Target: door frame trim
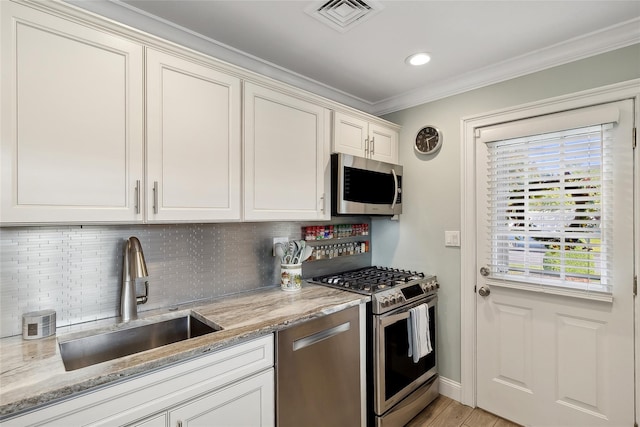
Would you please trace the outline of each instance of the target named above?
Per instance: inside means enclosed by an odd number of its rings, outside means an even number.
[[[476,374],[477,349],[476,344],[476,294],[474,289],[477,269],[476,260],[476,209],[475,178],[476,170],[475,129],[484,126],[598,104],[634,98],[635,127],[640,123],[640,78],[579,92],[461,118],[461,231],[462,235],[461,256],[461,403],[476,408],[477,389]],[[634,230],[640,229],[640,146],[634,150],[634,211]],[[635,373],[640,372],[640,322],[637,314],[640,308],[639,298],[635,298],[634,306],[635,344]],[[634,253],[634,270],[636,275],[640,270],[640,233],[635,232]],[[636,374],[635,385],[635,406],[640,409],[640,381]],[[636,422],[639,415],[636,408]]]

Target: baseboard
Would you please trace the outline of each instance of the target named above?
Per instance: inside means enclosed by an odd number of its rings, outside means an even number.
[[[457,382],[441,376],[439,378],[439,390],[440,394],[450,398],[459,402],[461,402],[462,391],[461,384]]]

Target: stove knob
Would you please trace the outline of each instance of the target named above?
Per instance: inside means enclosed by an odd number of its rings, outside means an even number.
[[[381,299],[381,306],[383,307],[387,307],[389,305],[389,301],[387,297],[385,297]]]
[[[397,302],[397,297],[396,295],[392,295],[389,299],[391,304],[396,304]]]

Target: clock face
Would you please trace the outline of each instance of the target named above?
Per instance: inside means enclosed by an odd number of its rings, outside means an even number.
[[[415,139],[415,143],[414,147],[417,152],[422,154],[431,153],[439,149],[442,143],[442,133],[436,128],[432,126],[425,126],[418,132]]]

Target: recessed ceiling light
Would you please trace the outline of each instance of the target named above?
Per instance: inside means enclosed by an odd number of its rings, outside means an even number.
[[[429,54],[423,52],[421,53],[417,53],[410,56],[405,60],[406,63],[410,65],[417,66],[423,65],[427,63],[431,60],[431,58]]]

